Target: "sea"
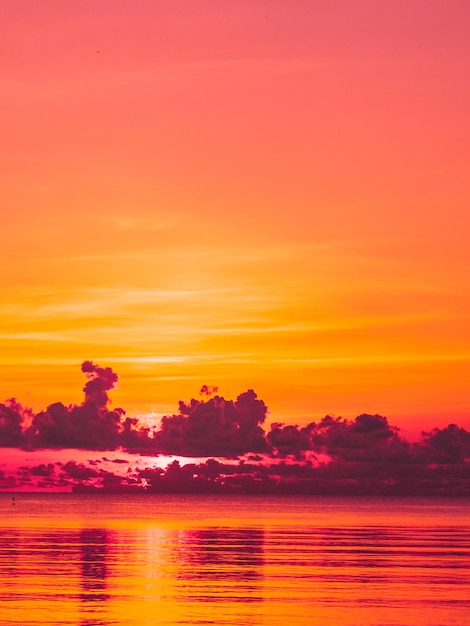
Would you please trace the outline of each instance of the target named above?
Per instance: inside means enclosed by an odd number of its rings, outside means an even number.
[[[113,495],[97,494],[0,493],[0,626],[181,626],[211,625],[230,626],[437,626],[470,624],[470,501],[464,499],[225,496],[134,494]]]

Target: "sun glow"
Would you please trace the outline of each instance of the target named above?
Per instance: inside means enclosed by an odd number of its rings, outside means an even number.
[[[14,396],[38,410],[58,400],[67,404],[81,399],[80,363],[89,358],[118,371],[121,380],[112,402],[132,413],[173,413],[179,399],[190,399],[203,384],[216,384],[227,397],[253,387],[269,406],[271,419],[303,423],[331,412],[351,416],[367,411],[384,413],[403,428],[419,430],[423,423],[447,424],[450,417],[469,427],[468,378],[470,374],[468,204],[468,42],[465,6],[452,2],[443,14],[438,3],[428,3],[424,21],[405,4],[342,3],[340,12],[303,3],[274,3],[268,14],[258,1],[235,8],[205,0],[195,13],[191,4],[143,3],[122,11],[110,5],[42,3],[25,17],[20,1],[3,8],[0,29],[4,48],[1,167],[4,271],[0,288],[0,397]]]

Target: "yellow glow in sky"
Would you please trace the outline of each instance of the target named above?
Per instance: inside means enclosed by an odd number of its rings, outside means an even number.
[[[390,422],[410,430],[455,422],[470,427],[468,384],[470,371],[468,207],[469,5],[462,2],[407,3],[341,2],[326,6],[301,2],[245,3],[193,2],[116,4],[105,2],[59,3],[18,1],[0,8],[2,103],[0,165],[3,234],[0,312],[0,398],[14,396],[38,410],[55,401],[81,402],[83,381],[80,364],[85,358],[113,368],[121,378],[112,400],[130,413],[173,412],[178,400],[196,396],[202,384],[214,384],[228,398],[252,387],[269,407],[271,420],[303,423],[332,412],[349,417],[365,412],[386,414]]]

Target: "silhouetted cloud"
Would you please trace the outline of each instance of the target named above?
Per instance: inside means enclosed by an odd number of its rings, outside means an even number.
[[[86,377],[83,404],[69,406],[57,401],[36,414],[12,398],[0,404],[0,447],[7,447],[103,450],[121,449],[128,452],[150,455],[177,455],[181,458],[193,457],[194,461],[186,463],[175,460],[165,470],[155,466],[140,470],[123,457],[93,459],[86,465],[73,458],[64,463],[43,462],[33,465],[23,464],[14,474],[1,470],[0,489],[54,488],[99,489],[116,492],[140,490],[166,492],[235,493],[387,493],[399,495],[421,493],[466,495],[470,489],[470,432],[454,424],[424,433],[420,442],[411,444],[402,438],[399,431],[383,415],[363,413],[353,420],[329,416],[301,427],[278,422],[272,424],[267,435],[263,428],[268,412],[267,406],[252,389],[238,395],[235,401],[217,395],[218,387],[203,385],[200,390],[201,400],[179,401],[178,414],[163,416],[159,429],[142,426],[136,417],[127,417],[122,408],[111,408],[108,394],[117,384],[119,376],[110,368],[83,361],[82,370]],[[196,458],[208,459],[196,464]],[[117,466],[125,466],[119,473]]]
[[[101,476],[101,471],[96,470],[91,467],[88,467],[82,463],[78,463],[74,461],[70,461],[62,466],[62,472],[66,474],[68,477],[82,480]]]
[[[190,463],[183,465],[174,461],[164,470],[160,468],[146,469],[140,472],[140,478],[145,480],[145,491],[161,493],[263,494],[333,495],[422,495],[437,496],[441,495],[470,496],[470,463],[441,465],[413,464],[408,465],[389,462],[358,462],[336,461],[316,465],[308,461],[269,464],[263,463],[233,463],[210,460],[200,464]]]
[[[226,456],[233,456],[250,451],[266,451],[269,447],[263,430],[260,425],[266,420],[267,408],[263,401],[257,398],[257,394],[252,389],[238,396],[235,402],[216,396],[205,401],[192,400],[188,403],[179,401],[179,414],[162,417],[161,427],[154,437],[156,449],[164,454],[177,454],[191,456],[205,456],[209,455]]]
[[[49,477],[54,474],[55,468],[54,464],[50,463],[46,464],[42,463],[37,466],[30,467],[31,474],[37,476]]]
[[[123,420],[126,411],[120,408],[108,409],[109,398],[107,392],[113,389],[119,378],[110,367],[102,368],[86,360],[82,365],[82,370],[86,375],[88,380],[83,389],[85,396],[84,402],[80,405],[65,406],[62,402],[57,402],[48,406],[46,411],[41,411],[33,417],[31,426],[25,433],[25,441],[34,448],[62,448],[114,449],[123,444],[121,440],[125,435],[126,441],[130,441],[132,430],[138,422],[131,420]]]
[[[331,457],[349,461],[367,462],[384,461],[406,462],[409,458],[410,446],[399,434],[399,429],[389,425],[387,418],[380,415],[361,414],[352,421],[338,417],[326,416],[318,423],[313,422],[307,425],[303,431],[309,438],[311,443],[311,449],[327,453]]]
[[[270,444],[280,455],[297,455],[301,454],[305,451],[311,449],[311,442],[308,429],[301,429],[296,425],[287,425],[280,423],[273,423],[267,437]]]
[[[108,396],[106,392],[113,389],[118,380],[117,374],[113,372],[110,367],[102,368],[96,365],[91,361],[83,361],[81,369],[86,375],[88,380],[83,389],[85,393],[85,403],[89,403],[93,404],[99,408],[105,408],[109,400]]]
[[[410,445],[400,437],[398,429],[389,425],[387,418],[380,415],[361,414],[352,421],[338,417],[326,416],[319,423],[313,422],[302,428],[296,426],[273,423],[267,436],[268,440],[276,452],[280,455],[293,455],[301,459],[308,450],[318,454],[326,454],[331,457],[351,461],[359,461],[392,460],[405,463],[410,453]]]
[[[200,390],[200,395],[205,395],[209,397],[217,393],[218,389],[218,387],[217,386],[213,386],[203,385]]]
[[[11,398],[0,404],[0,447],[14,447],[22,445],[23,441],[23,426],[25,414],[32,413],[26,409],[14,398]]]
[[[416,453],[429,462],[442,463],[461,463],[470,458],[470,432],[454,424],[450,424],[444,429],[435,428],[430,432],[426,432],[422,433],[422,442],[415,447]]]

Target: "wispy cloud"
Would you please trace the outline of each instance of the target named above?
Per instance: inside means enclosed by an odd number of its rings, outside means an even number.
[[[365,364],[398,363],[416,363],[439,362],[463,362],[470,361],[470,354],[403,354],[380,354],[367,356],[357,355],[353,356],[333,357],[306,358],[302,357],[294,357],[275,359],[276,362],[289,364],[347,364],[352,365]]]
[[[175,213],[167,212],[148,217],[130,215],[93,216],[93,220],[113,229],[121,231],[165,231],[176,227],[181,222],[181,216]]]
[[[58,332],[51,331],[49,332],[20,332],[0,333],[0,339],[4,341],[25,341],[54,342],[64,342],[71,341],[73,338],[69,335]]]

